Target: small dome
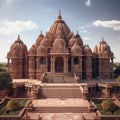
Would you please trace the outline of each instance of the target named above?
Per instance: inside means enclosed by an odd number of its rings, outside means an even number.
[[[83,42],[79,34],[77,33],[74,37],[73,35],[69,41],[69,47],[72,47],[75,43],[76,41],[78,45],[82,48],[83,46]]]
[[[40,45],[48,47],[51,46],[51,40],[46,37],[48,36],[45,36],[44,39],[43,38]]]
[[[28,52],[28,55],[35,55],[36,53],[36,45],[32,45],[32,46]]]
[[[76,40],[76,37],[74,36],[73,35],[69,41],[69,47],[71,47],[75,44]]]
[[[36,41],[36,46],[38,47],[39,46],[41,42],[44,37],[45,36],[41,33],[43,32],[41,32]]]
[[[96,45],[94,49],[94,55],[101,57],[107,58],[111,58],[115,55],[111,55],[111,51],[110,47],[103,39],[102,37],[102,39],[99,43],[99,44]]]
[[[60,11],[57,19],[50,28],[48,32],[52,34],[56,37],[57,37],[59,31],[62,31],[64,38],[67,38],[68,34],[69,36],[70,30],[69,28],[64,21],[63,22],[62,17]]]
[[[53,45],[54,51],[60,53],[60,52],[64,52],[65,50],[66,44],[65,40],[60,36],[62,35],[58,35],[58,36],[53,43]]]
[[[75,44],[72,46],[71,51],[72,56],[82,56],[82,49],[81,48],[77,43],[76,41]]]
[[[76,35],[77,36],[75,36],[77,40],[78,44],[78,46],[79,44],[82,49],[83,45],[83,41],[79,34],[78,35],[78,31]]]
[[[40,45],[37,49],[37,56],[46,56],[47,54],[47,48],[44,46]]]
[[[8,51],[8,56],[6,57],[10,58],[23,57],[26,55],[27,55],[27,47],[26,46],[20,38],[19,34],[18,36],[18,39],[15,41],[11,47],[9,53]]]
[[[83,51],[84,55],[88,56],[92,56],[92,51],[89,46],[90,45],[85,45],[83,49]]]

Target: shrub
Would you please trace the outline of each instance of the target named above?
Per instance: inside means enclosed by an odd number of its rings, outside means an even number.
[[[9,73],[5,72],[6,73],[0,73],[0,90],[6,89],[10,87],[12,83],[12,79]]]
[[[102,102],[101,105],[102,109],[106,111],[111,111],[113,113],[117,108],[117,106],[110,100],[106,100]]]
[[[10,100],[10,102],[9,100],[6,107],[7,109],[7,111],[12,111],[17,110],[20,106],[18,101],[14,100]]]

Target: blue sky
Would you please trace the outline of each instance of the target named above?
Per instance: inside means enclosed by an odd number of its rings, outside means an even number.
[[[111,49],[114,53],[115,58],[114,62],[120,62],[120,29],[120,0],[0,0],[0,42],[1,40],[0,47],[0,62],[5,62],[7,61],[6,57],[8,50],[9,52],[10,47],[17,38],[18,34],[20,34],[20,36],[24,43],[27,45],[28,49],[30,48],[32,44],[34,44],[41,30],[42,30],[44,35],[46,32],[57,18],[59,9],[61,10],[62,17],[71,30],[75,33],[78,31],[81,36],[83,40],[84,44],[88,44],[91,48],[93,50],[95,45],[98,44],[102,37],[103,36],[105,41],[111,46]]]

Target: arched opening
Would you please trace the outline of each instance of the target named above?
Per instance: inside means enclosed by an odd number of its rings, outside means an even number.
[[[64,62],[62,57],[57,57],[55,60],[55,72],[60,73],[64,72]]]
[[[44,57],[41,57],[40,62],[40,64],[46,64],[46,61]]]
[[[79,64],[79,58],[77,57],[75,57],[73,63],[75,64]]]

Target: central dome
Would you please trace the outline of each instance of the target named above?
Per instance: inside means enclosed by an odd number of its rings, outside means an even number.
[[[71,32],[69,28],[64,21],[63,19],[62,21],[62,17],[60,11],[57,19],[50,28],[48,32],[52,34],[56,37],[58,36],[59,32],[62,32],[62,36],[63,38],[67,38],[70,33]]]

